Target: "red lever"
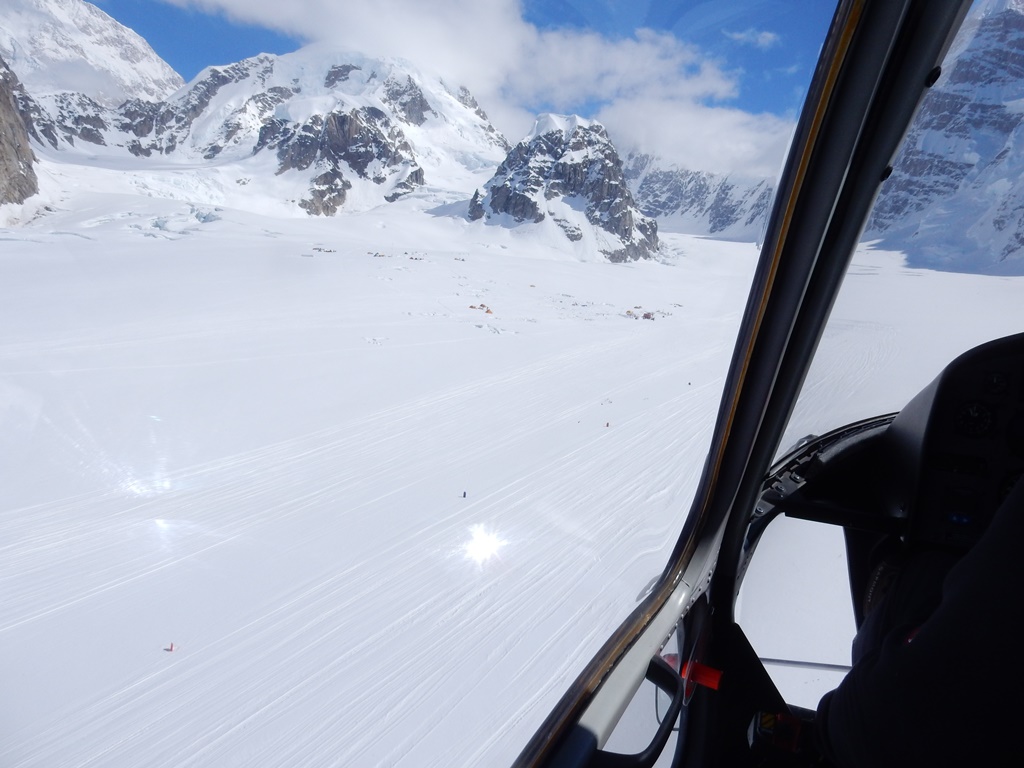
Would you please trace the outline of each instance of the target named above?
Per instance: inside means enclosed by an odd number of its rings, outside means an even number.
[[[680,673],[683,677],[696,684],[715,690],[719,689],[722,671],[707,666],[696,662],[687,662],[683,664]]]

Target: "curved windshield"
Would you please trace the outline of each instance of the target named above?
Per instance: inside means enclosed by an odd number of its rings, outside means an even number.
[[[1018,194],[1020,157],[1015,145],[1021,128],[1024,85],[1015,69],[1014,44],[1024,32],[1024,12],[1014,3],[978,2],[973,5],[943,64],[941,75],[925,96],[868,219],[777,455],[781,456],[809,435],[820,435],[863,419],[899,411],[958,355],[985,342],[1024,330],[1024,220]],[[737,614],[787,702],[810,708],[841,681],[849,665],[855,626],[843,529],[779,516],[765,532],[744,582]],[[859,483],[879,483],[878,478],[866,475]]]
[[[674,545],[699,478],[779,169],[831,15],[828,5],[787,2],[469,2],[301,3],[6,0],[0,10],[0,572],[0,677],[4,765],[498,765],[511,762],[588,659],[642,598]]]

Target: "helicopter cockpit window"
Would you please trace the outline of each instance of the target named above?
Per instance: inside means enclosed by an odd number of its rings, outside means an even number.
[[[0,4],[0,726],[2,765],[222,766],[258,758],[263,765],[500,765],[510,763],[587,661],[643,597],[669,557],[695,494],[776,182],[832,13],[829,3],[671,0],[260,2],[245,0],[3,0]]]
[[[1024,322],[1020,300],[1020,276],[1024,274],[1024,211],[1019,202],[1021,194],[1020,156],[1014,147],[1022,126],[1024,83],[1013,68],[1012,42],[1024,34],[1024,15],[1016,3],[979,0],[972,7],[946,57],[938,79],[925,96],[870,215],[780,449],[780,454],[808,433],[821,433],[867,416],[897,411],[956,356],[980,343],[1020,331]]]
[[[819,451],[813,439],[855,422],[900,411],[956,357],[981,343],[1024,331],[1024,222],[1018,137],[1024,128],[1024,82],[1015,68],[1015,42],[1024,36],[1024,10],[1016,4],[984,1],[973,5],[943,64],[940,76],[925,96],[868,219],[778,453],[780,465],[795,447],[807,446],[803,467],[779,470],[783,491],[768,490],[763,498],[766,517],[779,514],[765,529],[751,560],[740,595],[738,619],[788,702],[813,708],[820,693],[836,685],[850,662],[850,642],[865,610],[865,594],[850,595],[850,578],[857,582],[859,562],[847,563],[848,553],[867,548],[868,534],[844,535],[842,526],[801,521],[797,502],[828,501],[832,523],[876,525],[873,536],[907,536],[906,501],[886,498],[882,489],[900,485],[889,476],[906,471],[898,461],[869,459],[890,415],[853,436],[829,438]],[[983,379],[998,375],[1004,384],[1010,374],[980,371],[977,386],[955,406],[965,426],[949,430],[963,443],[970,430],[1011,430],[1011,424],[993,425],[995,395],[984,388]],[[968,467],[965,451],[949,449],[950,472],[961,478],[980,471],[978,461]],[[856,509],[876,516],[873,521],[855,520]],[[861,441],[847,450],[844,441]],[[955,546],[948,535],[942,546]],[[999,410],[1009,420],[1013,410]],[[821,473],[816,480],[805,469]]]

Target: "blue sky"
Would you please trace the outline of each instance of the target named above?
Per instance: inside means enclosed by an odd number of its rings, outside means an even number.
[[[693,148],[716,140],[720,148],[699,150],[705,155],[721,155],[721,166],[764,171],[788,142],[790,129],[801,104],[832,14],[828,3],[795,0],[422,0],[94,0],[99,7],[143,36],[159,54],[188,81],[206,65],[227,64],[260,53],[286,53],[310,41],[326,41],[371,55],[398,56],[472,90],[498,127],[513,139],[525,133],[537,111],[575,112],[602,120],[611,132],[643,149],[663,153],[686,139]],[[732,144],[716,138],[727,132]]]
[[[302,45],[302,40],[264,27],[230,21],[223,14],[203,12],[194,8],[183,8],[156,0],[92,0],[93,3],[122,24],[132,29],[146,39],[153,49],[187,81],[193,79],[205,66],[229,64],[260,53],[281,54],[291,52]]]

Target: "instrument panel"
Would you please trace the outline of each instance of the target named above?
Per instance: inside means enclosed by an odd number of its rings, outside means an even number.
[[[928,410],[920,436],[919,478],[912,512],[909,516],[909,538],[923,543],[969,547],[983,533],[996,510],[1024,473],[1024,333],[982,345],[954,360],[933,384],[910,403],[893,422],[892,429],[900,433],[904,421],[915,423],[920,430],[922,409]]]

